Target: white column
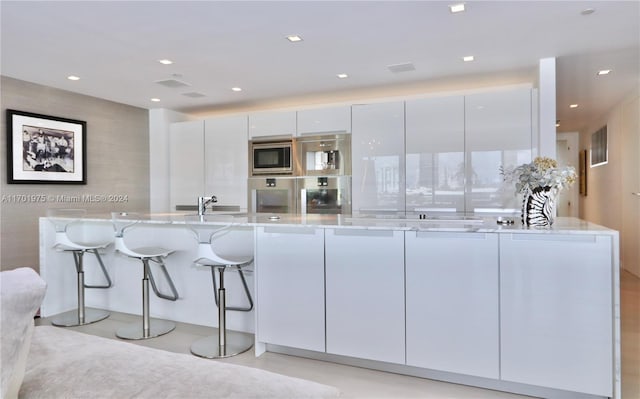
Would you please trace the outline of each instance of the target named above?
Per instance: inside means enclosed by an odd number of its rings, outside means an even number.
[[[168,212],[170,208],[169,195],[170,191],[169,182],[169,130],[170,124],[174,122],[185,121],[190,119],[188,115],[180,113],[167,109],[151,109],[149,112],[149,146],[150,178],[150,212]]]
[[[539,90],[538,97],[538,125],[539,129],[538,134],[538,155],[552,158],[556,158],[556,62],[556,58],[544,58],[539,61],[539,67],[538,86]]]

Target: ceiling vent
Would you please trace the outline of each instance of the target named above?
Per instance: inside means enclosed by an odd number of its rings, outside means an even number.
[[[387,67],[391,72],[396,73],[404,72],[413,71],[415,70],[415,66],[410,62],[406,62],[408,63],[405,63],[389,65]]]
[[[187,93],[182,93],[183,96],[193,98],[199,98],[206,97],[206,95],[202,93],[196,92],[189,92]]]
[[[168,79],[164,80],[160,80],[153,82],[169,88],[190,87],[191,85],[183,81],[176,79]]]

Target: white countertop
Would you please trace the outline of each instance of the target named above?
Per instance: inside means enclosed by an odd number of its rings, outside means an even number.
[[[272,226],[293,227],[336,228],[446,232],[517,233],[556,234],[618,234],[615,230],[576,218],[564,217],[557,217],[552,227],[527,227],[522,225],[519,217],[510,217],[515,221],[512,225],[498,224],[496,217],[472,217],[442,216],[425,219],[420,219],[416,217],[392,216],[348,215],[311,215],[289,214],[266,214],[226,213],[207,213],[203,219],[193,219],[188,223],[217,225],[224,224],[233,224],[239,226],[261,227]],[[172,212],[170,213],[157,213],[140,215],[141,222],[146,223],[179,225],[185,224],[188,215],[194,216],[192,212]],[[94,220],[98,221],[111,220],[111,214],[96,214],[87,216],[85,220]]]

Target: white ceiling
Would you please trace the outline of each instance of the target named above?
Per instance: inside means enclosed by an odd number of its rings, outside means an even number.
[[[167,108],[198,115],[222,111],[325,102],[331,100],[351,101],[382,93],[396,95],[534,81],[540,58],[557,57],[557,118],[562,122],[559,131],[576,131],[620,101],[640,81],[640,1],[518,1],[502,2],[466,0],[467,12],[452,15],[447,6],[456,1],[257,1],[183,1],[37,2],[1,1],[1,71],[2,75],[144,108]],[[179,88],[166,88],[153,82],[176,78],[192,86]],[[416,67],[413,71],[393,73],[386,66],[410,62]],[[284,37],[293,33],[302,36],[303,42],[289,43]],[[475,55],[475,62],[462,63],[462,56]],[[612,69],[608,76],[595,76],[599,69]],[[166,57],[175,63],[166,67],[157,61]],[[202,93],[206,97],[192,98],[183,95],[190,92]],[[68,81],[67,75],[79,75],[80,81]],[[338,72],[350,74],[348,79],[337,79]],[[591,8],[596,12],[582,16],[581,11]],[[236,85],[244,90],[238,93],[229,90]],[[568,109],[571,102],[580,104],[577,109]],[[149,101],[153,96],[162,100],[157,103]]]

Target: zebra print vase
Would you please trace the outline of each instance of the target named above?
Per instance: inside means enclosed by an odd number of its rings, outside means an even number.
[[[550,227],[554,222],[554,210],[557,194],[557,190],[548,186],[544,186],[526,190],[523,200],[522,213],[522,222],[524,226],[545,227]]]

